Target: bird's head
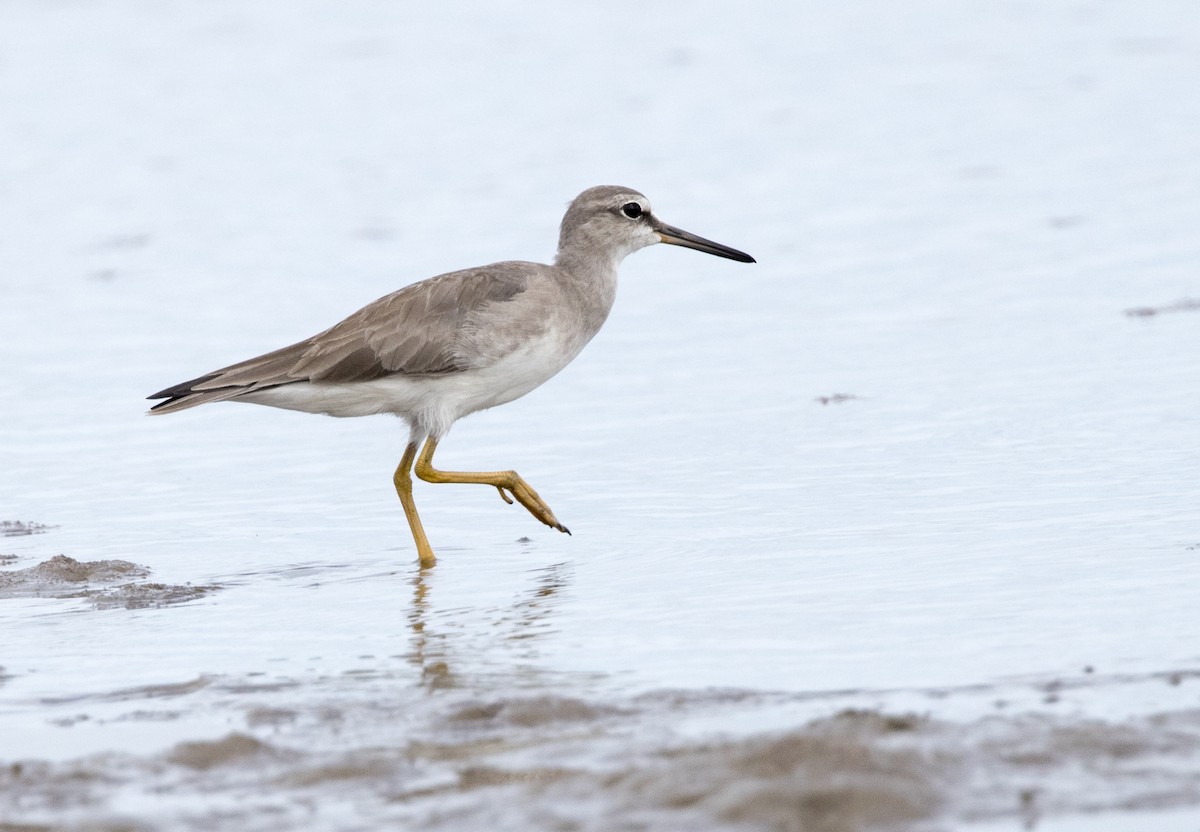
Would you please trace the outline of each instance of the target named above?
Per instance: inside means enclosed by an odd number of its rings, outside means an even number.
[[[572,201],[561,223],[558,260],[568,257],[598,258],[607,255],[618,263],[628,255],[642,248],[658,243],[677,245],[742,262],[756,262],[750,255],[664,223],[653,214],[648,198],[636,190],[617,186],[599,186],[587,189]]]

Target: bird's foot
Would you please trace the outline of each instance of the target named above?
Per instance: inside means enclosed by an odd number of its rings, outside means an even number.
[[[559,522],[550,508],[531,486],[513,471],[510,480],[503,485],[496,486],[501,496],[507,503],[512,504],[514,498],[524,506],[534,517],[550,527],[570,535],[570,530]]]

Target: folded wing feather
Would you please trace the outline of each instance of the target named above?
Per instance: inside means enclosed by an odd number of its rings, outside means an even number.
[[[149,399],[166,399],[153,407],[151,413],[171,412],[207,402],[229,399],[252,391],[298,382],[327,383],[368,380],[395,373],[414,374],[446,374],[472,369],[471,358],[458,350],[462,328],[472,315],[492,304],[510,301],[527,288],[526,264],[505,263],[477,269],[449,273],[414,284],[375,301],[324,332],[303,341],[218,370],[158,392]]]

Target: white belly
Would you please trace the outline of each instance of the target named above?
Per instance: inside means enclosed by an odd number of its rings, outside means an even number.
[[[236,400],[288,409],[345,417],[392,413],[405,418],[415,428],[438,437],[444,435],[455,421],[471,413],[511,401],[528,393],[555,375],[575,357],[581,348],[549,333],[516,350],[488,367],[443,375],[414,376],[396,375],[359,382],[319,383],[298,382],[239,396]]]

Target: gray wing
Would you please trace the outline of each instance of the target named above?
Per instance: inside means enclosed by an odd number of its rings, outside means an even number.
[[[513,262],[449,273],[416,283],[375,301],[324,332],[287,347],[215,371],[157,392],[148,399],[166,399],[150,409],[153,414],[171,412],[211,401],[227,400],[249,392],[298,382],[327,383],[370,380],[391,374],[449,374],[473,368],[473,356],[461,349],[464,328],[489,306],[510,302],[526,290],[533,264]]]

